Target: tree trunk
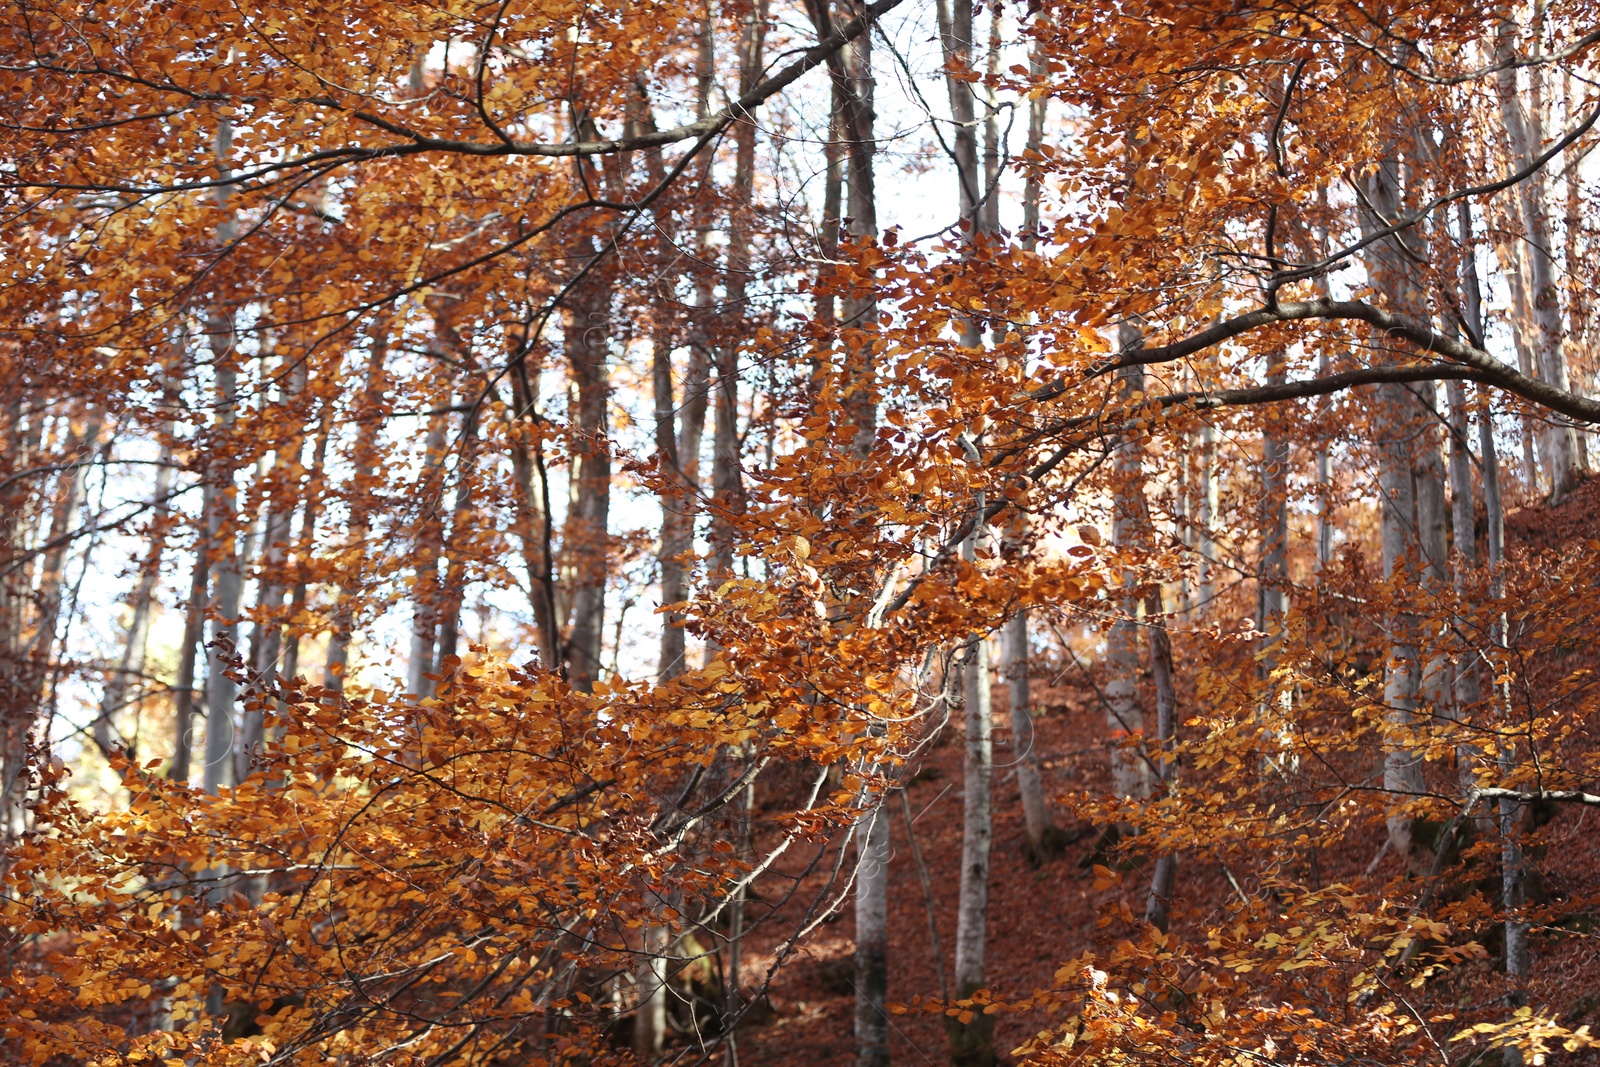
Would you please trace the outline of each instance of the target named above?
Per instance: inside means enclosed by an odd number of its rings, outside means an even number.
[[[739,355],[746,331],[739,326],[746,318],[747,285],[752,267],[752,243],[754,236],[753,189],[758,128],[754,121],[745,120],[734,123],[735,169],[731,198],[725,286],[727,314],[734,326],[727,341],[715,347],[716,384],[712,484],[714,498],[708,539],[711,552],[710,573],[719,580],[731,575],[734,561],[735,521],[744,508],[739,429]],[[767,0],[757,0],[746,14],[739,46],[740,93],[748,93],[760,79],[768,17]]]
[[[98,415],[91,415],[82,433],[68,425],[63,455],[72,459],[57,476],[46,541],[37,554],[41,566],[28,594],[35,605],[31,640],[24,641],[26,618],[17,618],[15,650],[8,657],[6,686],[11,703],[0,710],[4,727],[0,787],[0,843],[11,840],[27,828],[27,770],[30,740],[44,711],[53,667],[65,581],[65,566],[88,470],[102,425]],[[30,568],[22,568],[25,580]]]
[[[475,408],[464,415],[460,436],[456,474],[456,487],[448,539],[446,545],[447,564],[441,600],[439,634],[433,673],[442,675],[447,668],[446,660],[458,656],[461,613],[468,579],[466,563],[476,532],[473,498],[477,469],[479,411]]]
[[[1141,671],[1138,643],[1138,618],[1137,577],[1126,571],[1121,580],[1123,591],[1117,617],[1108,634],[1106,656],[1109,675],[1105,688],[1108,730],[1113,741],[1111,771],[1113,794],[1119,797],[1148,797],[1150,790],[1148,766],[1126,742],[1144,732],[1144,715],[1138,692]],[[1126,439],[1116,447],[1114,465],[1116,478],[1113,520],[1113,544],[1124,552],[1136,552],[1148,543],[1141,446],[1136,439]],[[1142,367],[1136,365],[1119,372],[1121,394],[1125,400],[1143,392],[1144,378]],[[1119,348],[1125,352],[1141,347],[1143,341],[1137,328],[1124,324],[1119,330]]]
[[[571,475],[577,488],[576,503],[566,521],[562,548],[569,560],[572,577],[571,602],[572,624],[566,650],[567,678],[575,691],[590,693],[600,673],[608,560],[608,539],[611,469],[606,409],[609,396],[608,349],[610,290],[598,282],[578,285],[565,318],[565,343],[571,375],[577,388],[577,406],[572,453],[575,469]]]
[[[226,673],[238,642],[238,624],[243,588],[242,564],[238,544],[238,511],[235,501],[234,467],[228,458],[229,442],[219,440],[208,476],[212,479],[211,508],[207,520],[207,539],[217,557],[212,565],[211,638],[207,652],[206,697],[206,740],[202,773],[203,788],[212,793],[231,782],[233,772],[235,683]],[[216,437],[226,439],[233,427],[237,402],[237,371],[222,362],[231,359],[231,323],[215,319],[209,331],[214,359],[218,360]]]
[[[369,536],[372,509],[365,483],[372,478],[378,464],[377,438],[382,415],[385,386],[385,363],[393,321],[391,313],[379,313],[370,330],[371,350],[363,392],[355,417],[358,427],[350,458],[351,474],[347,496],[349,512],[349,543],[357,559],[364,555],[364,546]],[[359,584],[348,579],[342,583],[333,617],[323,683],[329,689],[342,692],[348,666],[349,646],[354,631]]]
[[[1165,611],[1159,587],[1153,587],[1147,595],[1146,606],[1157,717],[1157,741],[1160,754],[1158,762],[1158,779],[1164,793],[1173,791],[1177,770],[1174,753],[1176,738],[1176,702],[1175,675],[1171,642],[1165,619]],[[1147,898],[1145,920],[1160,930],[1167,932],[1177,869],[1177,855],[1171,852],[1163,852],[1157,857]]]
[[[297,430],[275,454],[270,477],[270,501],[262,538],[256,610],[248,666],[249,685],[257,690],[252,705],[242,712],[238,745],[235,754],[235,781],[245,780],[263,739],[265,709],[262,691],[275,685],[281,653],[283,614],[289,588],[286,571],[289,560],[289,541],[294,513],[300,504],[299,482],[305,434]],[[287,387],[279,403],[285,408],[294,409],[306,382],[305,362],[298,360],[288,376]]]
[[[1419,507],[1417,487],[1417,441],[1432,428],[1418,425],[1419,408],[1411,391],[1404,385],[1384,385],[1376,390],[1383,573],[1386,579],[1405,574],[1420,583],[1424,578],[1426,548],[1420,536],[1424,520]],[[1424,790],[1421,755],[1415,751],[1408,737],[1417,710],[1423,681],[1417,641],[1419,625],[1414,614],[1396,609],[1385,624],[1390,636],[1385,672],[1384,699],[1392,737],[1386,740],[1383,785],[1400,803]],[[1393,306],[1410,313],[1422,304],[1406,265],[1404,253],[1391,238],[1376,245],[1367,269]],[[1398,217],[1401,205],[1400,162],[1387,158],[1367,180],[1367,198],[1380,218]],[[1410,863],[1413,857],[1413,819],[1392,814],[1387,821],[1390,846]],[[1365,233],[1381,224],[1364,210],[1360,219]]]
[[[1268,632],[1267,645],[1275,644],[1282,625],[1287,603],[1287,536],[1288,532],[1287,481],[1289,461],[1289,443],[1279,422],[1286,413],[1277,405],[1268,405],[1262,412],[1266,424],[1262,437],[1263,457],[1261,470],[1263,551],[1258,577],[1258,629]],[[1268,353],[1266,379],[1269,386],[1287,381],[1285,360],[1281,350]]]
[[[1059,832],[1054,825],[1043,787],[1032,712],[1028,621],[1028,612],[1024,608],[1009,618],[1003,631],[1003,671],[1008,683],[1013,766],[1023,810],[1029,854],[1035,864],[1043,863],[1054,857],[1059,847]]]
[[[146,687],[144,675],[150,615],[166,542],[166,526],[171,510],[170,504],[173,450],[170,439],[173,429],[170,422],[163,432],[166,436],[159,456],[154,488],[151,543],[141,564],[131,606],[131,616],[119,665],[108,680],[103,694],[100,711],[93,725],[93,739],[102,752],[110,754],[117,734],[114,719],[129,702],[127,694],[131,685],[138,692],[137,703],[141,706]]]
[[[1563,340],[1559,288],[1554,277],[1554,248],[1544,173],[1542,169],[1514,186],[1520,218],[1528,248],[1526,258],[1534,328],[1532,340],[1540,378],[1563,391],[1570,388]],[[1501,117],[1510,155],[1509,169],[1516,172],[1530,165],[1542,149],[1540,136],[1543,74],[1537,66],[1528,69],[1534,114],[1529,119],[1518,96],[1518,67],[1508,64],[1496,74]],[[1580,476],[1575,435],[1571,424],[1551,419],[1542,435],[1546,461],[1550,469],[1552,499],[1561,500],[1576,487]],[[1496,36],[1496,55],[1501,60],[1514,54],[1514,28],[1509,21],[1502,22]]]
[[[855,899],[855,1067],[889,1067],[887,998],[888,970],[888,868],[890,856],[889,811],[881,798],[865,811],[858,822],[858,866]]]
[[[1201,431],[1201,455],[1197,501],[1197,528],[1200,556],[1197,581],[1197,612],[1202,618],[1210,614],[1215,593],[1216,545],[1212,532],[1219,508],[1218,488],[1216,473],[1216,432],[1212,425],[1206,424]]]
[[[992,832],[992,787],[993,767],[989,645],[987,636],[980,636],[971,647],[964,675],[964,727],[963,830],[954,971],[955,997],[965,1000],[986,986],[986,942]],[[952,1063],[958,1067],[989,1067],[994,1064],[993,1019],[979,1008],[965,1024],[959,1017],[946,1018]],[[982,531],[974,531],[964,551],[968,560],[973,559]]]
[[[189,781],[192,760],[197,689],[197,663],[203,638],[209,581],[211,540],[206,518],[212,511],[212,487],[206,486],[203,491],[202,520],[197,531],[189,595],[186,602],[183,641],[174,688],[174,753],[168,776],[172,781]]]
[[[424,446],[420,491],[421,502],[413,542],[413,584],[411,592],[413,611],[407,669],[407,692],[421,700],[431,695],[434,683],[426,676],[433,671],[441,597],[438,569],[443,540],[443,517],[442,512],[444,469],[449,423],[448,413],[440,411],[430,416]],[[442,407],[450,407],[454,392],[453,388],[444,390]]]

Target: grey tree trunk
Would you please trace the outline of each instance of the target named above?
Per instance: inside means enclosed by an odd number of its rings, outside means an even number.
[[[421,700],[432,694],[434,682],[426,676],[433,671],[439,620],[440,593],[438,567],[442,547],[444,518],[442,512],[444,465],[449,423],[449,415],[441,411],[430,416],[425,440],[420,489],[422,500],[414,542],[411,638],[407,661],[407,691]],[[455,391],[446,389],[442,407],[449,407]]]
[[[992,789],[993,765],[989,638],[981,637],[973,644],[963,678],[964,726],[963,830],[954,969],[955,997],[967,998],[986,987],[986,942],[992,832]],[[995,1061],[992,1017],[979,1011],[965,1024],[957,1016],[946,1019],[952,1064],[958,1067],[990,1067]],[[980,532],[975,532],[964,549],[968,559],[973,559]]]
[[[393,321],[390,315],[380,314],[371,327],[371,351],[360,406],[357,412],[358,428],[351,455],[349,538],[352,545],[361,546],[370,536],[371,509],[363,485],[374,474],[378,461],[377,439],[385,382],[385,363]],[[332,623],[323,682],[328,689],[342,691],[348,666],[349,648],[355,627],[357,588],[341,588]]]
[[[234,471],[225,458],[212,460],[210,475],[212,482],[206,537],[217,557],[211,568],[213,587],[211,599],[211,640],[207,649],[205,746],[202,770],[202,788],[211,793],[232,782],[235,738],[234,710],[236,684],[227,674],[228,660],[238,643],[238,625],[243,589],[242,562],[238,544],[239,513],[234,503]],[[214,359],[219,363],[216,373],[218,415],[213,425],[223,437],[233,428],[237,398],[237,372],[226,361],[231,361],[231,323],[216,318],[208,329]],[[227,456],[226,448],[214,450],[216,455]]]
[[[727,315],[736,324],[729,339],[715,350],[716,385],[712,483],[714,501],[708,538],[711,551],[710,570],[715,576],[732,574],[736,533],[734,522],[744,509],[739,427],[739,355],[745,332],[736,325],[746,317],[747,286],[751,274],[754,221],[753,187],[759,129],[753,120],[734,124],[735,168],[731,201],[725,284]],[[768,16],[768,0],[757,0],[746,14],[739,44],[740,93],[750,92],[761,76]]]
[[[102,426],[100,415],[91,414],[81,434],[68,423],[64,453],[72,462],[57,475],[46,540],[36,553],[40,566],[28,594],[34,605],[32,640],[22,641],[26,620],[17,618],[15,651],[9,650],[5,691],[11,706],[0,708],[0,721],[4,728],[3,769],[0,781],[0,844],[15,837],[26,829],[28,813],[27,772],[29,739],[47,712],[48,694],[55,668],[58,629],[65,590],[66,563],[90,465]],[[25,581],[30,567],[22,568]]]
[[[1417,439],[1432,428],[1418,425],[1418,404],[1407,387],[1387,385],[1376,390],[1383,573],[1387,579],[1403,573],[1419,582],[1423,579],[1424,546],[1419,533],[1423,519],[1418,506],[1416,455]],[[1397,610],[1386,620],[1390,638],[1383,689],[1388,723],[1401,740],[1387,744],[1382,785],[1399,802],[1423,791],[1422,758],[1403,738],[1414,722],[1423,680],[1418,647],[1418,622],[1413,614]],[[1411,311],[1422,303],[1408,271],[1404,252],[1388,240],[1374,247],[1367,271],[1394,306]],[[1381,161],[1375,173],[1366,179],[1366,196],[1380,217],[1397,217],[1402,202],[1401,165],[1396,157]],[[1387,820],[1390,846],[1409,862],[1413,853],[1413,819],[1397,814]],[[1363,210],[1361,220],[1364,231],[1370,231],[1379,223]]]
[[[1554,245],[1549,214],[1547,181],[1542,169],[1515,185],[1516,199],[1527,245],[1526,260],[1534,326],[1533,344],[1540,378],[1563,391],[1570,389],[1558,285],[1554,277]],[[1516,172],[1530,165],[1542,149],[1542,72],[1537,66],[1528,68],[1533,115],[1525,113],[1518,93],[1518,66],[1508,64],[1496,74],[1501,117],[1510,154],[1509,169]],[[1574,428],[1566,422],[1550,420],[1543,431],[1542,441],[1551,478],[1552,497],[1560,501],[1578,484],[1580,473]],[[1503,59],[1515,53],[1514,27],[1508,20],[1502,21],[1496,39],[1496,59]]]
[[[1197,607],[1200,618],[1210,614],[1215,594],[1214,586],[1217,555],[1216,543],[1212,535],[1219,507],[1218,486],[1216,471],[1216,432],[1212,425],[1206,424],[1201,431],[1201,453],[1197,494],[1197,533],[1200,555],[1197,580]]]
[[[203,490],[202,521],[196,533],[195,559],[191,569],[190,591],[186,602],[183,640],[174,687],[174,753],[168,775],[171,780],[187,782],[190,776],[194,738],[194,718],[197,706],[197,663],[204,634],[205,612],[208,600],[210,536],[205,517],[212,511],[211,488],[207,486]]]
[[[850,235],[859,238],[878,238],[874,169],[875,80],[872,63],[871,34],[862,33],[840,51],[845,74],[845,123],[848,139],[846,160],[847,202]],[[846,355],[851,386],[846,406],[855,429],[854,453],[863,460],[870,454],[876,434],[877,411],[872,340],[878,331],[878,306],[874,291],[842,299],[842,325],[847,331]],[[847,8],[852,17],[859,15],[864,5],[858,0],[848,0]]]
[[[1176,741],[1176,694],[1172,647],[1160,590],[1157,586],[1148,593],[1146,606],[1157,717],[1158,779],[1163,791],[1170,791],[1175,784],[1177,768],[1174,752]],[[1177,869],[1177,855],[1164,851],[1157,857],[1147,897],[1145,919],[1159,930],[1167,932]]]
[[[890,1061],[888,1040],[889,1032],[887,1009],[888,959],[888,868],[890,857],[889,811],[880,797],[861,817],[857,825],[858,870],[855,897],[855,967],[857,994],[855,1000],[855,1067],[887,1067]]]
[[[304,435],[297,431],[283,448],[276,450],[269,482],[271,496],[262,536],[255,622],[247,664],[250,687],[260,690],[275,686],[281,655],[282,615],[289,588],[286,571],[289,560],[289,542],[294,514],[299,505],[299,478],[304,442]],[[253,705],[242,710],[239,736],[235,754],[235,782],[246,779],[263,738],[265,710],[259,691]],[[280,403],[287,408],[295,405],[307,379],[304,361],[296,361]]]
[[[1009,711],[1012,747],[1011,758],[1021,801],[1030,856],[1036,864],[1052,859],[1059,847],[1059,833],[1054,825],[1043,787],[1032,712],[1028,623],[1028,612],[1024,609],[1014,614],[1004,627],[1002,645],[1003,672],[1009,687]]]
[[[219,440],[206,474],[211,490],[211,507],[207,517],[207,537],[216,558],[210,569],[215,588],[212,595],[212,639],[208,649],[206,683],[207,723],[202,778],[203,788],[212,794],[228,783],[233,770],[235,684],[227,675],[227,659],[238,644],[238,624],[243,588],[243,563],[238,544],[238,510],[235,504],[235,471],[226,458],[231,452],[224,440]],[[217,408],[212,426],[214,438],[225,439],[234,429],[238,399],[234,322],[219,300],[206,314],[205,332],[213,363]],[[219,121],[215,144],[221,177],[225,183],[231,176],[232,121],[224,117]],[[224,214],[218,228],[218,247],[228,248],[236,238],[236,225],[229,211],[230,187],[225,184],[218,186],[215,197]]]
[[[147,687],[144,676],[150,614],[165,546],[165,524],[171,511],[170,500],[173,449],[169,440],[174,428],[169,423],[164,432],[167,437],[159,456],[153,495],[152,541],[141,565],[132,600],[130,620],[119,665],[108,680],[103,694],[100,711],[93,725],[93,739],[103,753],[109,753],[114,745],[115,718],[130,702],[127,694],[131,685],[139,694],[135,701],[141,705]]]
[[[1116,620],[1107,635],[1106,655],[1108,674],[1105,691],[1108,730],[1113,740],[1111,771],[1113,794],[1120,797],[1147,797],[1151,791],[1148,765],[1125,741],[1144,732],[1144,714],[1138,690],[1141,671],[1138,638],[1138,601],[1135,576],[1125,572]],[[1127,439],[1117,446],[1113,463],[1115,478],[1112,543],[1122,551],[1136,551],[1147,544],[1146,518],[1148,513],[1144,495],[1142,449],[1137,440]],[[1144,380],[1143,368],[1137,365],[1119,371],[1120,391],[1124,399],[1143,392]],[[1126,352],[1143,345],[1139,329],[1126,324],[1119,328],[1119,350]]]
[[[609,573],[609,523],[612,468],[607,410],[610,396],[609,353],[612,324],[612,285],[609,273],[601,266],[576,286],[570,295],[563,319],[563,344],[576,399],[572,452],[574,469],[568,474],[576,494],[565,525],[563,548],[571,578],[570,601],[572,623],[565,650],[567,678],[575,691],[590,693],[602,669],[606,585]],[[587,265],[597,250],[592,238],[585,235],[575,243],[576,263]],[[581,160],[574,160],[575,174],[590,165]],[[599,175],[585,175],[591,187],[599,182]],[[613,181],[607,183],[618,197],[623,194]]]

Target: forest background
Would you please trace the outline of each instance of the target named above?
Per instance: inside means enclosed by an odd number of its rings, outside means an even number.
[[[1584,821],[1600,800],[1594,685],[1600,493],[1589,479],[1595,388],[1596,9],[1591,3],[1029,4],[936,0],[581,3],[103,4],[19,1],[0,25],[0,424],[0,1052],[32,1064],[545,1064],[803,1062],[1382,1064],[1593,1060],[1600,863]]]

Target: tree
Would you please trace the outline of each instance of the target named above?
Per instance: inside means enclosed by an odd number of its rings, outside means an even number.
[[[957,1063],[993,1063],[1018,1040],[1030,1063],[1414,1063],[1588,1049],[1562,929],[1596,908],[1576,814],[1596,805],[1593,569],[1579,428],[1600,422],[1584,379],[1592,183],[1580,163],[1600,116],[1586,76],[1600,38],[1583,6],[1125,4],[1006,6],[838,2],[463,9],[396,5],[90,8],[53,0],[3,20],[0,296],[0,636],[5,1054],[19,1062],[484,1064],[757,1059],[805,939],[852,902],[855,1060],[889,1062],[895,1010],[929,1012]],[[1043,860],[1056,821],[1103,830],[1087,864],[1102,923],[1038,932],[1059,967],[1041,989],[1010,988],[1015,947],[995,937],[1007,833]],[[926,858],[956,882],[954,989],[916,989],[884,803],[960,760],[962,840],[905,826],[935,944],[942,913]],[[1022,813],[993,808],[992,638],[1000,634]],[[1525,427],[1553,492],[1506,514],[1498,448]],[[1100,646],[1069,692],[1041,667],[1077,661],[1058,624]],[[1108,726],[1036,759],[1070,713]],[[189,783],[202,692],[204,762]]]

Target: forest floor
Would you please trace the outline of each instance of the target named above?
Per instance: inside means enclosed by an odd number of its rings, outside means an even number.
[[[1062,828],[1074,841],[1053,861],[1035,868],[1026,855],[1020,798],[1009,765],[1013,757],[1002,691],[997,691],[993,846],[986,970],[995,993],[1014,999],[1049,986],[1060,963],[1104,943],[1110,932],[1097,926],[1103,908],[1121,896],[1141,914],[1147,875],[1138,869],[1124,870],[1121,884],[1097,890],[1095,872],[1081,863],[1095,838],[1088,828],[1055,811]],[[955,724],[942,744],[931,748],[905,793],[907,805],[891,800],[889,1002],[893,1004],[941,995],[941,966],[947,981],[952,969],[961,848],[962,751]],[[747,1067],[848,1067],[853,1061],[853,915],[847,900],[780,970],[738,1037],[739,1062]],[[1105,718],[1083,673],[1070,666],[1061,676],[1036,679],[1036,742],[1049,798],[1069,790],[1108,788]],[[1555,1010],[1566,1025],[1600,1024],[1600,934],[1580,924],[1534,933],[1530,1003]],[[1557,899],[1600,892],[1600,838],[1581,808],[1562,811],[1545,827],[1548,855],[1560,857],[1545,873],[1546,887]],[[1508,542],[1550,549],[1573,537],[1600,538],[1600,478],[1559,509],[1527,508],[1508,517]],[[1177,934],[1226,918],[1228,902],[1255,889],[1250,878],[1185,856],[1178,873],[1178,897],[1189,906],[1173,916]],[[1479,1017],[1505,1017],[1504,982],[1490,942],[1491,958],[1463,964],[1429,999],[1457,1010],[1458,1025]],[[752,981],[771,965],[773,948],[793,931],[800,917],[797,903],[762,907],[786,888],[770,881],[758,886],[749,917],[755,924],[744,966]],[[942,1017],[913,1012],[890,1016],[891,1056],[897,1065],[948,1063]],[[1389,855],[1371,874],[1366,870],[1383,843],[1379,827],[1370,840],[1347,848],[1349,855],[1321,855],[1319,880],[1379,884],[1404,873],[1398,859]],[[995,1015],[1000,1062],[1015,1062],[1007,1053],[1051,1022],[1039,1015]],[[905,832],[908,805],[929,883],[926,893]],[[837,851],[826,852],[806,880],[811,889],[821,885]],[[1552,1063],[1600,1062],[1600,1057],[1559,1055]],[[937,953],[930,937],[930,899],[940,948]],[[791,901],[816,896],[802,890]]]

